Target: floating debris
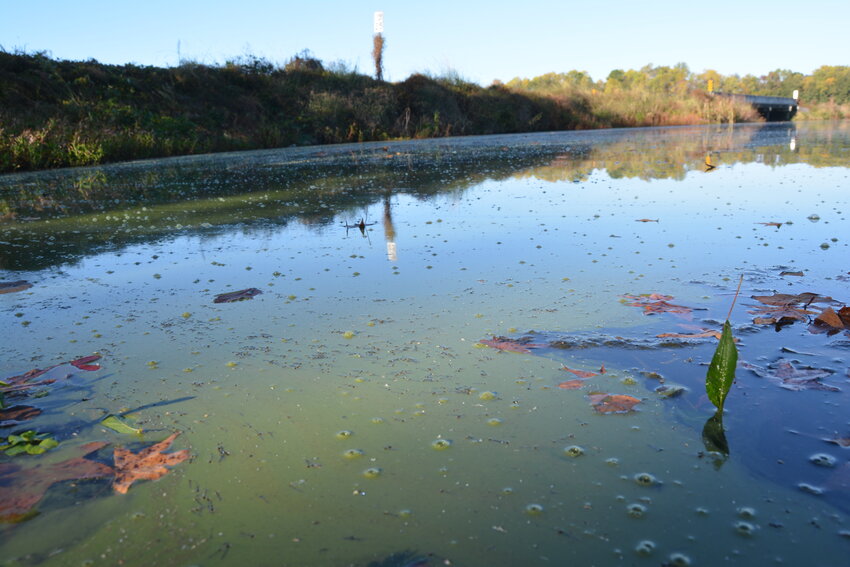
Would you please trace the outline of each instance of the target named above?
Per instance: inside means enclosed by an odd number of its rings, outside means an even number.
[[[217,294],[214,299],[213,303],[228,303],[252,299],[253,297],[262,293],[262,291],[256,288],[249,288],[241,290],[227,293]]]

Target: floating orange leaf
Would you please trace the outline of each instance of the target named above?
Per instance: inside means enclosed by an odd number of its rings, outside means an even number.
[[[600,375],[598,373],[587,371],[572,369],[562,364],[561,370],[569,372],[574,374],[580,378],[587,378]]]
[[[580,379],[574,379],[559,383],[558,387],[562,389],[569,389],[567,390],[577,389],[581,388],[585,383],[585,381]]]
[[[627,413],[633,411],[634,406],[641,401],[633,396],[615,394],[599,393],[595,393],[588,396],[595,411],[602,413]]]
[[[132,484],[138,480],[156,480],[169,472],[168,466],[174,466],[188,459],[190,455],[188,449],[181,450],[171,453],[164,453],[179,434],[179,432],[175,432],[164,440],[142,450],[137,454],[123,448],[115,448],[114,459],[116,474],[113,485],[115,491],[123,494],[127,492]]]

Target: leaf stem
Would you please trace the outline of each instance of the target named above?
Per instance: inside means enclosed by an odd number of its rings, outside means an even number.
[[[743,274],[741,274],[735,295],[731,306],[727,315],[726,322],[731,318],[732,311],[739,295],[743,280]]]

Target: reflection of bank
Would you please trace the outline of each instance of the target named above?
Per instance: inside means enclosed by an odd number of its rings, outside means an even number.
[[[388,260],[395,261],[398,259],[396,242],[396,234],[391,213],[391,204],[389,195],[385,195],[383,200],[384,210],[383,221],[386,243]]]

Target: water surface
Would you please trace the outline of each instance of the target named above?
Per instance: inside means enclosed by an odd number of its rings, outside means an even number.
[[[0,177],[0,281],[28,280],[33,288],[0,296],[0,316],[6,331],[0,378],[100,353],[102,371],[76,372],[27,402],[46,410],[33,420],[3,432],[49,431],[61,444],[46,455],[5,459],[63,461],[69,449],[92,440],[112,443],[91,457],[109,465],[112,445],[137,451],[179,430],[175,449],[188,448],[194,456],[157,481],[136,482],[126,495],[114,494],[108,479],[57,483],[36,506],[37,515],[0,532],[0,561],[9,565],[399,565],[499,565],[573,563],[582,565],[735,564],[842,565],[850,548],[850,471],[847,448],[824,440],[847,440],[848,333],[813,334],[805,321],[778,328],[753,324],[754,295],[811,292],[836,299],[835,310],[849,300],[846,234],[850,142],[848,124],[773,124],[483,137],[226,154]],[[834,372],[818,382],[840,390],[782,388],[780,383],[740,367],[724,416],[729,455],[710,451],[701,432],[713,409],[701,389],[714,340],[658,339],[656,334],[720,328],[742,274],[743,290],[731,318],[744,362],[764,368],[781,359]],[[667,294],[691,313],[646,315],[623,295]],[[642,401],[628,414],[601,414],[590,403],[595,392],[634,396]],[[526,353],[501,351],[478,343],[493,336],[522,337],[547,346]],[[145,432],[141,439],[99,425],[106,414],[120,414]],[[249,287],[263,291],[249,301],[215,304],[215,295]],[[576,391],[557,387],[574,376],[561,366],[597,373]],[[683,394],[669,398],[655,390],[661,385],[683,387]]]

